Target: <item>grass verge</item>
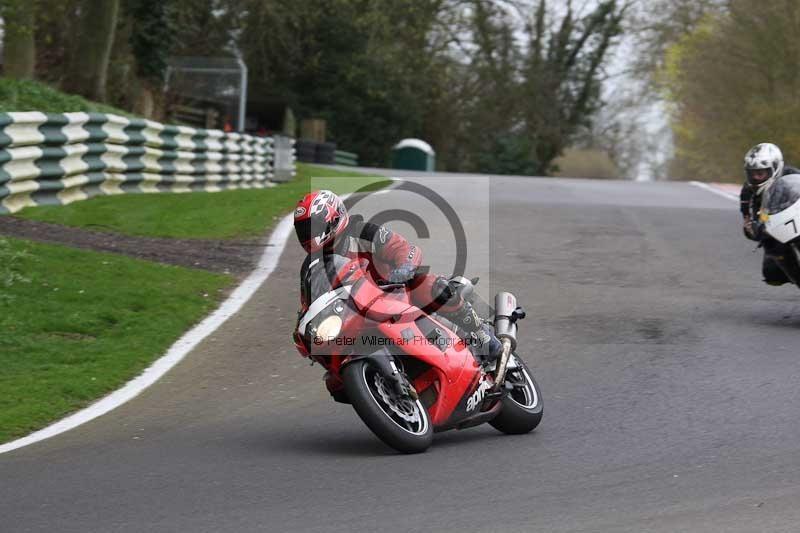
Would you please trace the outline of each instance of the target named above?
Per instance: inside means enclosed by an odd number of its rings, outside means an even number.
[[[124,257],[0,237],[0,427],[0,444],[29,433],[98,399],[134,377],[166,351],[173,342],[217,305],[222,291],[233,283],[233,278],[204,271],[163,265]],[[182,238],[229,238],[261,236],[310,189],[326,187],[341,193],[362,189],[375,190],[390,184],[388,180],[299,164],[298,176],[291,182],[268,189],[187,194],[128,195],[101,197],[67,206],[48,206],[24,210],[21,215],[25,218],[134,235]]]
[[[107,105],[89,101],[79,96],[61,92],[43,83],[30,80],[22,80],[0,77],[0,112],[10,112],[35,111],[47,113],[88,112],[112,113],[124,116],[134,116],[124,111]]]
[[[3,253],[0,258],[13,258],[13,264],[5,267],[4,280],[0,279],[0,437],[0,443],[22,436],[82,407],[114,390],[139,373],[158,357],[185,331],[217,306],[223,290],[234,281],[229,276],[147,262],[112,254],[105,254],[11,239],[0,239]]]
[[[157,194],[136,194],[98,197],[64,206],[43,206],[25,209],[14,216],[28,219],[131,235],[155,237],[224,239],[260,236],[264,234],[280,216],[292,209],[299,198],[311,190],[328,187],[338,193],[352,192],[366,186],[369,190],[381,188],[391,183],[384,178],[361,175],[355,172],[343,172],[299,163],[297,175],[293,181],[267,189],[232,190],[215,193]]]

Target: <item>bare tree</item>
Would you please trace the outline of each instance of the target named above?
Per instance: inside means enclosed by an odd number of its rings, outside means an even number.
[[[720,10],[724,0],[638,0],[631,3],[628,16],[624,21],[624,41],[618,49],[621,56],[615,59],[616,70],[607,86],[615,88],[606,92],[607,101],[598,114],[591,128],[582,132],[583,143],[599,146],[609,153],[624,175],[638,179],[666,179],[669,175],[668,169],[673,150],[673,140],[668,115],[667,88],[664,83],[667,50],[695,28],[703,19]]]
[[[552,160],[559,155],[582,127],[588,126],[597,110],[601,107],[600,92],[603,70],[611,46],[622,31],[622,21],[628,6],[614,0],[599,2],[594,10],[582,17],[576,16],[571,0],[567,2],[565,13],[558,24],[546,24],[547,8],[545,0],[540,0],[528,27],[530,39],[524,72],[523,95],[532,104],[526,107],[523,114],[527,133],[535,139],[536,156],[543,170],[547,170]]]

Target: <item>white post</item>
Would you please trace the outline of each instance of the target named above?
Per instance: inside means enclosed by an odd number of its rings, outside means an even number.
[[[244,132],[245,128],[246,100],[247,102],[247,68],[241,57],[237,57],[237,61],[239,65],[241,74],[240,82],[241,86],[239,106],[238,129],[239,132]]]

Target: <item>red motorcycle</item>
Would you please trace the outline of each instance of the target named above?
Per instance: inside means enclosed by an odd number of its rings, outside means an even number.
[[[493,327],[504,348],[499,359],[487,364],[473,353],[471,340],[458,335],[456,326],[440,316],[428,313],[411,303],[408,286],[401,284],[376,284],[366,270],[364,260],[354,259],[339,268],[332,290],[318,297],[300,318],[295,337],[300,354],[326,368],[325,383],[335,401],[351,404],[364,423],[384,442],[399,451],[407,453],[423,452],[431,445],[434,432],[471,427],[487,422],[500,431],[509,434],[526,434],[538,425],[542,416],[542,396],[532,373],[516,352],[517,322],[526,316],[510,292],[496,294]],[[451,280],[452,287],[469,301],[474,301],[474,281],[459,277]]]

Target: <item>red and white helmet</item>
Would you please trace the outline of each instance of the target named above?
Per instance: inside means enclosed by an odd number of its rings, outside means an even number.
[[[298,202],[294,212],[294,225],[298,239],[307,253],[319,251],[327,244],[333,242],[345,229],[349,222],[349,216],[343,201],[336,194],[329,190],[319,190],[308,194]]]

